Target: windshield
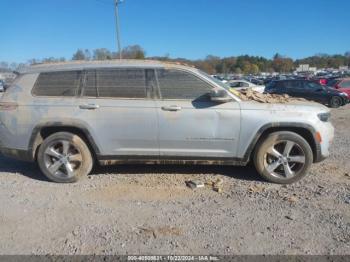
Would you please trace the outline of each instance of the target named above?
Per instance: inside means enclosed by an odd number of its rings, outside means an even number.
[[[333,80],[329,80],[327,84],[327,86],[331,86],[332,87],[336,85],[334,84],[336,84],[340,81],[336,79],[331,79]]]

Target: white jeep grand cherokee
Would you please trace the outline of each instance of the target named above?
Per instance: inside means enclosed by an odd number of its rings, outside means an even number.
[[[306,175],[312,163],[321,161],[330,154],[328,150],[334,134],[334,129],[329,121],[330,113],[328,108],[315,103],[296,102],[285,104],[264,104],[251,101],[245,102],[227,90],[226,86],[197,69],[180,65],[153,61],[126,61],[119,61],[51,64],[32,66],[23,70],[13,84],[4,94],[0,100],[0,142],[1,152],[5,155],[28,161],[37,161],[43,173],[51,180],[57,182],[74,182],[90,173],[95,162],[104,165],[126,163],[159,163],[235,165],[245,165],[252,159],[257,170],[265,179],[277,183],[292,183]]]

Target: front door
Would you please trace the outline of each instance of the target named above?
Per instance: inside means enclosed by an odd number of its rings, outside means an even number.
[[[157,71],[157,78],[159,86],[159,93],[160,98],[156,101],[159,123],[159,145],[161,158],[189,159],[189,157],[194,159],[209,158],[232,158],[237,156],[237,147],[240,129],[240,108],[237,102],[231,102],[219,104],[211,102],[208,94],[214,88],[210,83],[193,73],[185,71],[172,69],[162,69]]]
[[[305,98],[309,100],[315,101],[321,103],[327,103],[328,101],[328,99],[327,92],[323,86],[314,82],[310,81],[304,81],[303,83],[305,91],[306,96]]]

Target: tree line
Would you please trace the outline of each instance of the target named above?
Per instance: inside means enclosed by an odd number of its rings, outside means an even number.
[[[335,55],[319,54],[309,57],[295,60],[277,53],[270,59],[260,56],[252,56],[246,55],[226,57],[222,58],[217,56],[209,55],[204,59],[195,60],[191,60],[183,58],[170,58],[169,55],[156,57],[147,57],[146,52],[141,46],[137,45],[126,46],[122,51],[122,57],[125,59],[151,59],[164,61],[179,62],[188,64],[196,67],[210,74],[228,74],[232,73],[239,74],[257,74],[261,72],[270,72],[287,73],[291,72],[301,64],[308,64],[311,66],[319,68],[338,68],[341,66],[350,66],[350,51],[342,55]],[[105,48],[100,48],[91,51],[88,49],[78,49],[69,60],[78,61],[85,61],[110,60],[119,58],[119,53],[111,51]],[[9,64],[5,62],[0,62],[0,70],[15,70],[27,64],[32,64],[56,62],[65,62],[66,58],[63,57],[59,58],[50,57],[41,59],[31,59],[25,64],[17,64],[15,63]]]

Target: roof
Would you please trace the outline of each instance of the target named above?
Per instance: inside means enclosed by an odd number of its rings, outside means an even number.
[[[105,60],[103,61],[81,61],[46,63],[38,64],[26,67],[18,71],[23,74],[35,73],[48,72],[59,71],[76,70],[80,70],[98,68],[110,68],[119,67],[128,68],[126,67],[135,68],[163,68],[165,67],[193,69],[193,68],[186,65],[180,63],[166,62],[154,60]]]

